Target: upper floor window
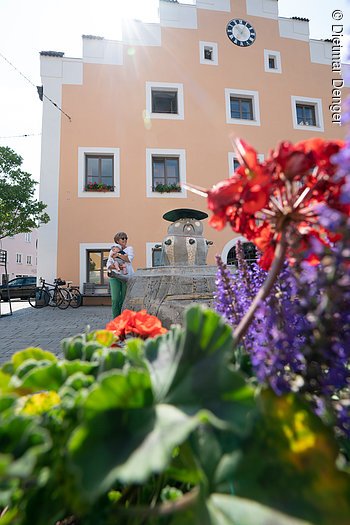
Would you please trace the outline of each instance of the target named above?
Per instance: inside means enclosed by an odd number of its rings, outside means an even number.
[[[260,125],[259,99],[258,92],[254,91],[240,90],[230,89],[225,89],[226,109],[226,123],[233,124]]]
[[[161,113],[178,114],[178,96],[177,91],[167,91],[152,89],[152,113]]]
[[[113,175],[114,171],[113,162],[113,156],[89,155],[91,154],[85,156],[85,191],[114,191],[114,180]]]
[[[146,82],[146,115],[149,118],[182,120],[184,117],[183,84],[164,83],[155,82]]]
[[[158,191],[162,192],[162,189],[166,187],[170,189],[173,188],[173,191],[180,191],[179,182],[180,181],[179,174],[179,157],[164,157],[152,156],[152,187],[153,191]],[[168,191],[170,190],[164,189],[163,191]]]
[[[322,108],[322,103],[321,99],[314,99],[306,97],[306,98],[291,96],[292,104],[293,124],[295,129],[298,129],[314,131],[324,131]]]
[[[31,234],[30,232],[28,233],[29,232],[25,233],[25,242],[26,242],[30,243],[31,241]]]
[[[253,120],[253,107],[251,98],[247,98],[231,96],[230,101],[231,119],[238,119]]]
[[[276,51],[266,50],[265,48],[264,53],[264,67],[266,72],[279,73],[283,72],[282,71],[281,64],[281,57],[280,52]]]
[[[146,179],[147,197],[166,198],[181,198],[186,197],[186,190],[180,186],[186,182],[186,169],[185,150],[181,149],[146,149]]]
[[[16,263],[18,264],[22,264],[22,254],[18,253],[16,253]]]
[[[26,258],[26,264],[28,265],[32,265],[32,257],[31,255],[27,255]]]
[[[208,42],[200,41],[199,43],[200,61],[201,64],[214,65],[218,65],[218,47],[217,43],[213,42]]]
[[[78,152],[78,174],[79,186],[78,197],[119,197],[119,189],[120,185],[119,180],[120,176],[119,171],[119,148],[89,148],[79,147]]]
[[[312,126],[316,126],[316,120],[315,107],[312,105],[300,104],[296,104],[297,121],[298,125]]]

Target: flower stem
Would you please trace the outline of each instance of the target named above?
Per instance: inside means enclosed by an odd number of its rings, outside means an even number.
[[[243,317],[234,331],[233,335],[234,337],[235,343],[239,342],[245,334],[248,329],[251,322],[259,305],[269,294],[277,277],[279,274],[284,262],[287,246],[284,232],[282,232],[282,236],[276,247],[274,259],[270,270],[265,281],[253,300],[248,310]]]

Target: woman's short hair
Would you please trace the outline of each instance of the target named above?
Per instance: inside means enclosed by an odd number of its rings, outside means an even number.
[[[119,239],[121,239],[123,237],[127,238],[127,234],[125,232],[121,231],[119,232],[117,232],[114,237],[114,241],[117,243]]]

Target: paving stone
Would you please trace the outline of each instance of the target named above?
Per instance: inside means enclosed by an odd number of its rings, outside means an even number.
[[[103,329],[112,316],[110,306],[83,306],[77,309],[68,308],[66,311],[47,307],[39,310],[30,307],[28,303],[19,302],[13,304],[13,315],[0,317],[0,363],[7,361],[14,352],[30,346],[36,346],[52,352],[56,355],[62,356],[60,341],[65,338],[73,336],[86,331],[88,324],[90,330]],[[1,313],[6,313],[8,305],[1,303]]]

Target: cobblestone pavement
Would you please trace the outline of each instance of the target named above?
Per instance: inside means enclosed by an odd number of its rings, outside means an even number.
[[[14,352],[31,346],[50,351],[61,357],[60,342],[63,338],[68,337],[84,332],[89,325],[89,330],[102,329],[111,318],[111,306],[83,306],[77,309],[69,308],[65,310],[48,307],[41,309],[33,309],[26,301],[12,302],[13,315],[0,317],[0,364],[8,360]],[[6,314],[9,310],[8,303],[1,303],[1,314]]]

